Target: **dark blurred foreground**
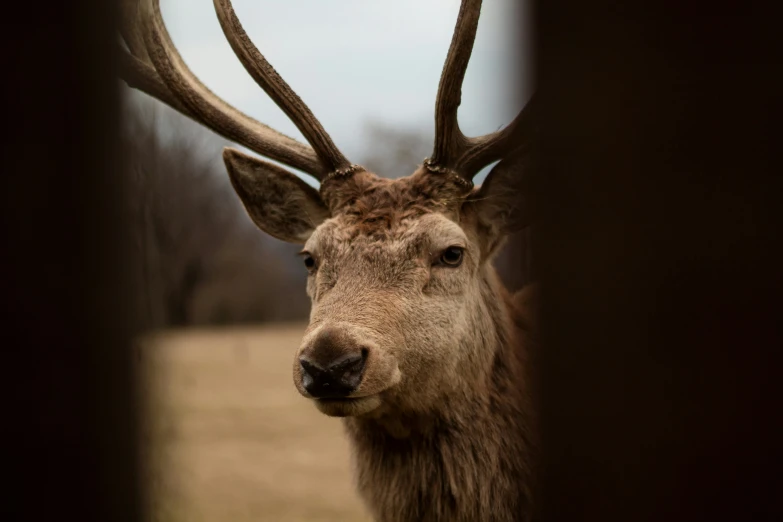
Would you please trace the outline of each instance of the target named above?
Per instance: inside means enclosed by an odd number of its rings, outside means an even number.
[[[613,4],[560,0],[540,3],[537,13],[538,83],[543,102],[540,152],[543,171],[535,196],[541,215],[534,237],[535,268],[543,287],[540,383],[543,449],[542,520],[780,520],[780,387],[778,350],[783,346],[779,228],[783,202],[774,106],[780,92],[773,17],[751,3],[725,10],[713,4],[659,2]],[[132,225],[120,202],[130,187],[121,177],[117,84],[114,78],[110,2],[38,2],[35,17],[4,17],[3,41],[6,52],[4,95],[7,105],[2,202],[5,359],[2,391],[7,452],[5,517],[9,520],[141,520],[141,490],[137,481],[131,339],[145,319],[132,313],[134,255]]]
[[[542,520],[562,521],[783,520],[781,461],[780,353],[783,346],[783,258],[780,245],[783,190],[777,105],[781,92],[778,24],[761,2],[734,4],[660,1],[612,3],[571,0],[538,3],[538,88],[544,99],[541,150],[545,170],[537,193],[541,215],[534,242],[535,263],[543,286],[541,315],[543,334],[540,370],[542,436],[544,457]]]

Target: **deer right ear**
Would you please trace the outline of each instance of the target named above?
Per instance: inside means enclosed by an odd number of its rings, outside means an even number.
[[[252,157],[232,148],[226,148],[222,153],[231,182],[253,222],[262,230],[274,237],[287,242],[301,244],[305,243],[317,226],[330,217],[330,213],[320,196],[318,191],[290,172],[274,164]]]

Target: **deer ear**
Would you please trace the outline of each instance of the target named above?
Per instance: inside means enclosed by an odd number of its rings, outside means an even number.
[[[252,157],[232,148],[225,148],[223,154],[224,161],[233,186],[253,222],[261,229],[272,236],[287,242],[301,244],[305,243],[317,226],[331,216],[318,191],[290,172],[274,164]]]
[[[490,244],[496,243],[509,234],[520,230],[528,226],[532,222],[533,209],[531,205],[530,188],[530,162],[528,157],[520,153],[506,158],[492,168],[481,187],[470,196],[466,203],[471,206],[486,233]]]

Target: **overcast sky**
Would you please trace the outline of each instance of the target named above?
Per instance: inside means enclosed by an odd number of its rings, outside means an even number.
[[[370,145],[364,135],[367,123],[372,121],[402,129],[431,132],[434,124],[434,105],[439,77],[448,48],[460,4],[457,0],[233,0],[235,10],[247,33],[259,49],[312,110],[348,158],[359,158]],[[208,87],[240,110],[284,133],[304,141],[297,129],[253,81],[236,58],[221,31],[211,0],[161,0],[164,20],[185,61]],[[474,50],[463,88],[460,122],[465,133],[471,135],[493,131],[512,120],[526,100],[519,100],[518,65],[518,0],[485,0]]]

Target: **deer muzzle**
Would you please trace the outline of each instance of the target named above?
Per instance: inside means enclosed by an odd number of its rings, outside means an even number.
[[[302,395],[315,401],[317,407],[324,413],[334,416],[344,416],[361,415],[377,408],[382,402],[380,394],[398,383],[401,377],[395,357],[380,346],[364,328],[346,324],[321,326],[306,335],[294,363],[294,383]]]

